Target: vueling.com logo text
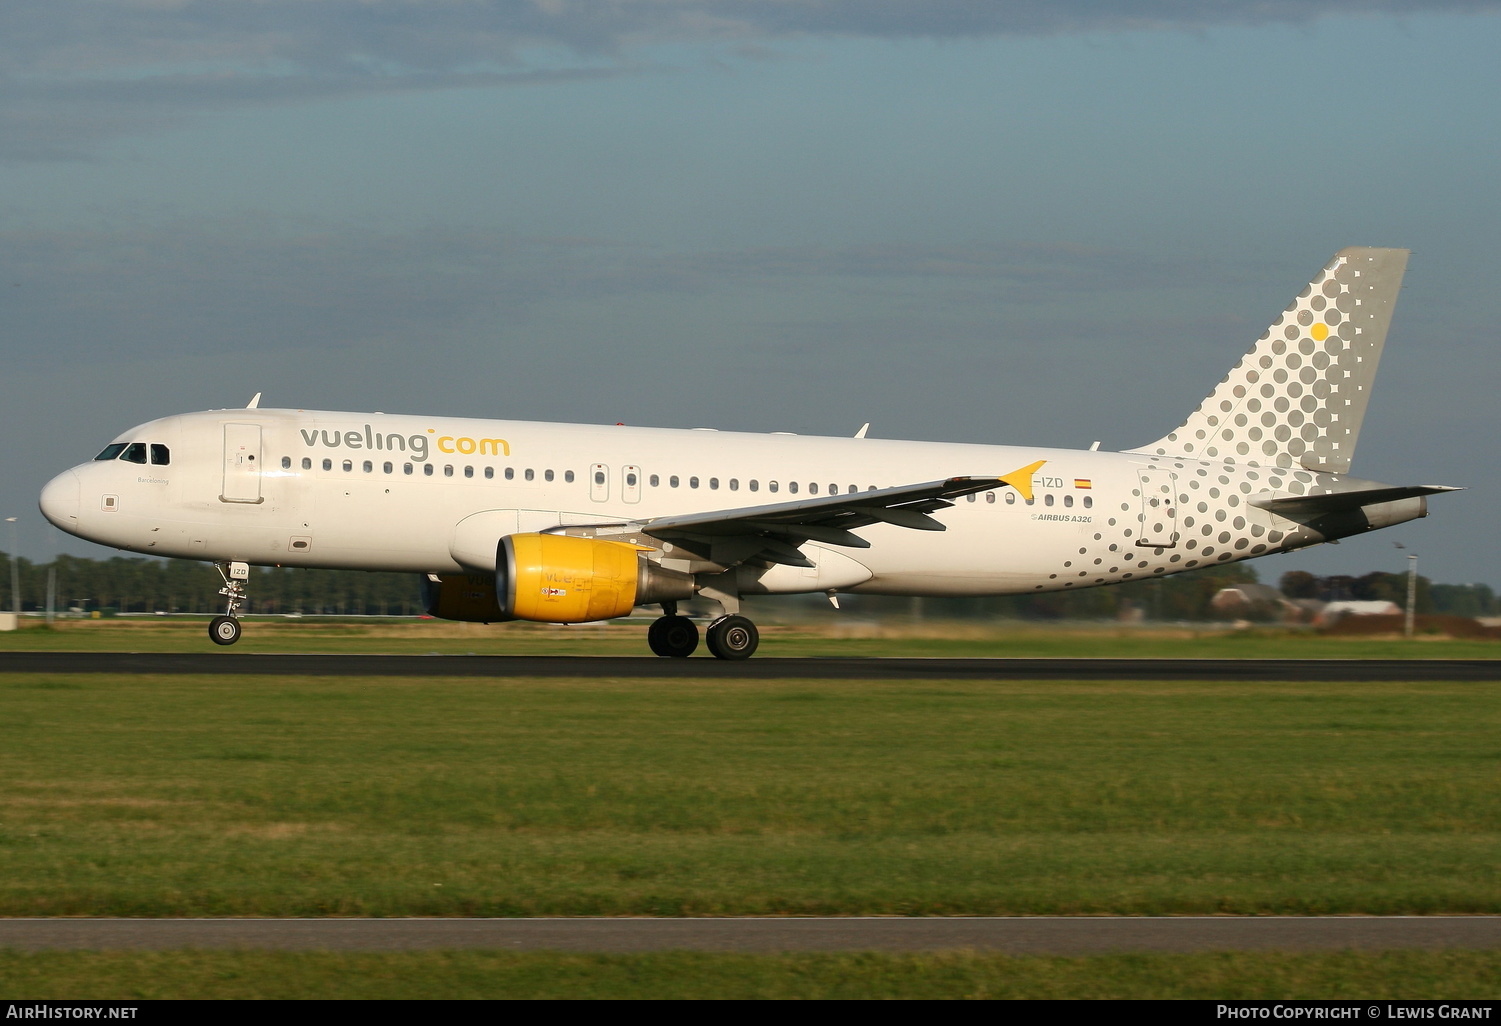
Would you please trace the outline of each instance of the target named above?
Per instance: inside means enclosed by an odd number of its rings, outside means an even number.
[[[362,430],[336,431],[313,429],[299,429],[303,439],[308,447],[326,447],[410,452],[412,459],[421,462],[429,458],[430,442],[435,444],[437,451],[448,454],[509,456],[511,452],[508,441],[502,438],[479,438],[445,435],[430,439],[428,435],[436,435],[436,429],[428,428],[426,434],[403,435],[398,433],[381,434],[367,424]]]

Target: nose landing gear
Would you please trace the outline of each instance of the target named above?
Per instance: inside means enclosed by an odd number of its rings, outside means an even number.
[[[226,646],[235,644],[241,637],[241,627],[236,614],[246,598],[246,583],[249,577],[249,565],[242,562],[214,563],[214,565],[225,585],[218,593],[227,598],[226,614],[214,618],[210,623],[208,633],[211,640],[217,645]]]

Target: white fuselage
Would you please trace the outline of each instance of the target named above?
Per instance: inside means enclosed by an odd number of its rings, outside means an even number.
[[[971,495],[934,514],[947,530],[930,533],[882,523],[858,529],[869,549],[812,544],[814,569],[776,565],[752,582],[747,591],[978,595],[1109,585],[1326,541],[1319,531],[1249,504],[1248,499],[1350,490],[1370,484],[1339,475],[1171,456],[984,445],[303,411],[246,409],[183,414],[149,422],[117,439],[166,447],[166,464],[96,459],[59,475],[43,492],[42,509],[52,523],[77,536],[140,553],[220,562],[429,573],[493,571],[496,540],[502,535],[575,525],[649,521],[653,517],[761,506],[837,491],[877,489],[958,476],[999,476],[1041,460],[1030,503],[1012,487]],[[1376,528],[1425,514],[1423,499],[1386,504]]]

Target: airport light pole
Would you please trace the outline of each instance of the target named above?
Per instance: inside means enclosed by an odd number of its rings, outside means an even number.
[[[9,557],[11,572],[12,608],[17,617],[17,627],[19,627],[19,619],[21,611],[20,599],[17,530],[18,517],[10,517],[5,519],[11,526],[11,549]]]
[[[1405,636],[1410,639],[1414,633],[1414,623],[1418,556],[1410,553],[1407,558],[1409,562],[1405,624]]]

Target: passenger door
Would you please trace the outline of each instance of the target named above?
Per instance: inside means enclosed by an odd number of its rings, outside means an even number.
[[[1137,546],[1175,547],[1178,539],[1177,521],[1176,474],[1157,468],[1143,468],[1138,471],[1142,508],[1141,527],[1137,542]]]
[[[263,500],[261,493],[261,426],[257,424],[224,423],[223,482],[220,498],[222,502],[260,504]]]

